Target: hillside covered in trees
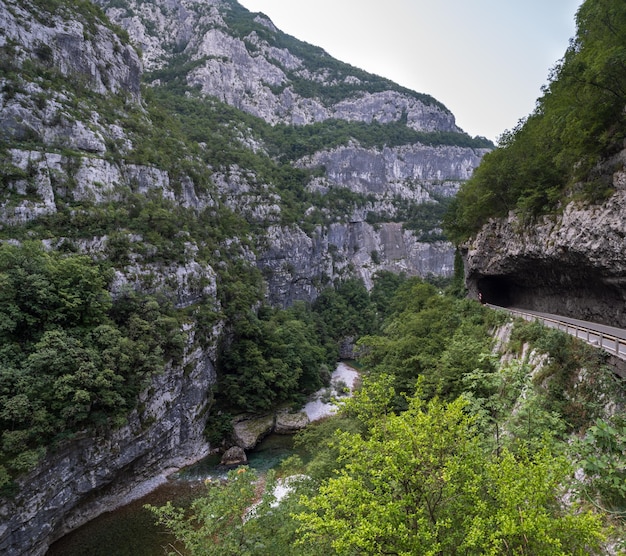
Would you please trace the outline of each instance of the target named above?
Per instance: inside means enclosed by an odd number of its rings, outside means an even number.
[[[191,509],[203,524],[177,510],[154,510],[192,554],[600,554],[621,551],[624,473],[623,385],[612,378],[599,354],[531,325],[515,326],[503,352],[514,360],[495,354],[492,334],[506,319],[463,297],[462,265],[441,230],[441,215],[451,203],[454,226],[447,225],[454,240],[463,237],[505,206],[493,202],[492,179],[481,181],[481,160],[501,161],[503,151],[536,172],[513,136],[547,140],[543,111],[531,116],[496,152],[485,138],[470,137],[456,126],[453,114],[431,96],[406,89],[333,59],[321,50],[281,33],[266,16],[250,13],[233,0],[0,0],[0,552],[43,555],[50,542],[135,493],[133,489],[231,442],[233,416],[298,406],[326,381],[343,345],[355,346],[363,367],[363,388],[338,418],[307,429],[299,435],[308,461],[289,460],[280,473],[309,477],[277,508],[265,497],[253,517],[246,512],[259,493],[259,486],[250,470],[231,474],[231,483],[212,487]],[[623,9],[600,0],[588,0],[579,14],[580,33],[539,105],[590,99],[602,117],[611,97],[594,97],[595,86],[570,89],[602,59],[608,69],[618,63],[622,52],[602,34],[604,14],[623,17]],[[526,147],[585,172],[618,144],[619,127],[605,129],[600,149],[587,158],[550,150],[542,142]],[[553,144],[599,120],[576,109],[553,118],[569,122]],[[533,194],[521,209],[549,206],[571,181],[546,188],[550,204]],[[505,187],[506,207],[518,204],[519,185]]]
[[[442,292],[431,285],[411,278],[398,285],[380,332],[361,338],[363,385],[352,400],[341,399],[341,414],[299,432],[296,441],[304,455],[287,458],[278,470],[259,481],[258,473],[243,466],[230,472],[227,483],[207,482],[205,493],[186,510],[170,504],[150,508],[159,523],[166,526],[178,540],[170,548],[194,555],[229,554],[272,555],[365,554],[448,555],[520,554],[561,555],[623,554],[626,549],[624,514],[626,507],[626,423],[624,419],[625,388],[623,381],[613,374],[599,351],[559,331],[547,329],[537,323],[513,322],[506,314]],[[289,484],[289,493],[277,504],[274,496],[276,484]],[[259,501],[260,484],[266,489]],[[500,331],[496,342],[492,330]]]
[[[584,2],[576,14],[577,32],[564,56],[553,69],[533,112],[500,138],[498,148],[486,156],[470,181],[463,185],[448,216],[447,228],[450,238],[458,242],[473,236],[491,217],[502,217],[513,211],[527,217],[558,211],[571,202],[596,204],[606,200],[615,190],[610,176],[623,163],[617,155],[622,151],[625,136],[626,76],[626,5],[612,0],[593,0]]]

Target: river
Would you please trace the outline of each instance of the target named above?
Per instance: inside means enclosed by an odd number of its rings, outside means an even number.
[[[45,556],[161,556],[166,553],[163,547],[175,540],[160,526],[155,525],[153,515],[142,506],[146,504],[163,505],[170,499],[175,505],[184,507],[189,505],[193,499],[204,494],[206,488],[203,481],[207,478],[224,478],[227,472],[219,466],[220,455],[213,455],[168,477],[168,481],[145,496],[113,511],[105,513],[65,536],[51,546]],[[265,438],[248,456],[249,465],[261,473],[279,465],[282,460],[294,453],[293,436],[272,434]],[[337,409],[328,399],[331,393],[327,388],[313,396],[303,409],[312,422],[333,413]],[[358,372],[344,363],[339,363],[332,376],[331,383],[340,389],[344,386],[352,390],[358,377]]]

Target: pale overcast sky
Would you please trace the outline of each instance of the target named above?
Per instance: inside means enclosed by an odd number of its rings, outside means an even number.
[[[472,136],[480,135],[496,141],[503,131],[511,129],[532,111],[553,66],[563,55],[575,30],[575,14],[583,0],[239,0],[248,10],[266,14],[279,29],[299,39],[321,47],[334,57],[375,74],[386,77],[410,89],[433,96],[453,112],[459,126]]]

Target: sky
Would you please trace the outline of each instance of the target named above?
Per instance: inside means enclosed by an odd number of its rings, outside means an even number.
[[[502,133],[515,127],[520,120],[532,112],[543,85],[547,84],[550,70],[564,54],[575,31],[575,14],[583,0],[238,0],[248,10],[266,14],[279,29],[301,40],[323,48],[333,57],[375,74],[388,78],[407,88],[430,95],[445,105],[455,115],[457,125],[472,136],[483,136],[495,142]]]

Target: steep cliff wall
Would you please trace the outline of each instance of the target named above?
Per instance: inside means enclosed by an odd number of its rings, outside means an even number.
[[[276,304],[290,304],[297,299],[314,299],[321,283],[331,282],[336,276],[359,275],[368,287],[372,284],[373,275],[380,270],[423,276],[451,276],[454,269],[454,251],[449,243],[444,241],[420,241],[411,230],[406,230],[401,222],[385,221],[374,224],[368,223],[368,215],[375,214],[378,219],[394,219],[398,212],[398,206],[404,202],[415,203],[437,202],[435,198],[448,197],[457,192],[459,181],[467,179],[485,151],[451,146],[434,148],[417,145],[378,149],[367,149],[355,145],[319,152],[296,163],[308,168],[324,167],[326,176],[311,181],[309,188],[326,192],[335,188],[344,188],[367,197],[367,202],[351,211],[346,222],[338,222],[316,228],[313,233],[307,234],[297,227],[286,229],[272,226],[266,235],[267,247],[260,252],[258,262],[268,282],[270,298]]]
[[[63,249],[109,260],[116,273],[110,289],[114,297],[129,289],[166,296],[179,309],[187,342],[183,362],[154,377],[125,425],[105,433],[85,432],[49,451],[42,463],[18,480],[18,495],[0,499],[0,550],[8,554],[43,554],[52,540],[126,499],[141,486],[160,479],[166,471],[202,457],[209,448],[202,434],[209,410],[223,316],[218,299],[218,283],[231,279],[230,269],[238,265],[251,274],[255,265],[263,272],[269,300],[277,306],[315,298],[322,287],[340,277],[361,276],[368,286],[378,269],[422,275],[451,275],[454,251],[447,241],[422,241],[402,224],[401,209],[451,196],[479,162],[486,149],[427,140],[429,132],[462,136],[451,113],[431,97],[408,91],[330,58],[325,52],[282,35],[265,16],[250,14],[233,1],[175,0],[96,2],[131,35],[132,42],[88,2],[64,3],[39,0],[0,0],[0,232],[2,241],[41,240],[48,250]],[[292,163],[285,152],[268,156],[269,144],[247,119],[219,124],[228,131],[237,156],[210,150],[209,139],[187,137],[164,107],[148,99],[152,92],[179,79],[184,89],[213,104],[216,97],[272,124],[304,125],[335,120],[378,125],[395,124],[412,131],[424,132],[423,141],[391,146],[363,147],[357,140],[319,150]],[[318,200],[337,191],[350,193],[344,207],[322,202],[305,207],[299,219],[284,216],[294,190],[282,191],[273,177],[287,168],[310,173],[294,196]],[[149,89],[142,97],[143,65],[150,72]],[[131,42],[143,49],[141,59]],[[225,104],[211,105],[218,114]]]
[[[164,374],[156,376],[140,398],[140,408],[130,415],[127,424],[103,436],[95,436],[88,432],[51,450],[38,467],[18,480],[18,495],[0,500],[0,552],[9,555],[44,555],[51,542],[100,514],[148,491],[164,481],[168,472],[196,461],[208,452],[209,447],[203,436],[205,419],[209,405],[207,390],[215,380],[214,351],[199,348],[193,327],[186,329],[188,344],[182,367],[169,367]]]
[[[120,95],[136,102],[140,96],[141,63],[135,50],[110,29],[95,21],[79,20],[71,10],[61,10],[53,17],[29,9],[30,5],[4,1],[0,10],[0,48],[4,73],[0,80],[3,85],[0,97],[0,136],[3,140],[28,141],[42,141],[57,147],[74,148],[88,152],[102,153],[106,150],[105,141],[119,139],[121,129],[99,124],[97,113],[82,113],[81,107],[72,104],[73,98],[52,85],[51,81],[63,81],[99,95]],[[21,71],[30,75],[27,87],[19,87],[11,78]]]
[[[626,172],[622,169],[612,174],[613,195],[604,203],[597,205],[581,205],[575,202],[568,203],[560,214],[542,217],[532,222],[524,222],[512,215],[506,219],[489,222],[466,247],[466,276],[469,289],[476,296],[479,290],[486,300],[495,304],[518,306],[622,327],[626,326],[626,312],[623,307],[626,296],[626,261],[624,254],[626,247],[626,223],[623,218],[626,211]],[[622,153],[607,164],[606,168],[623,168],[626,154]]]

